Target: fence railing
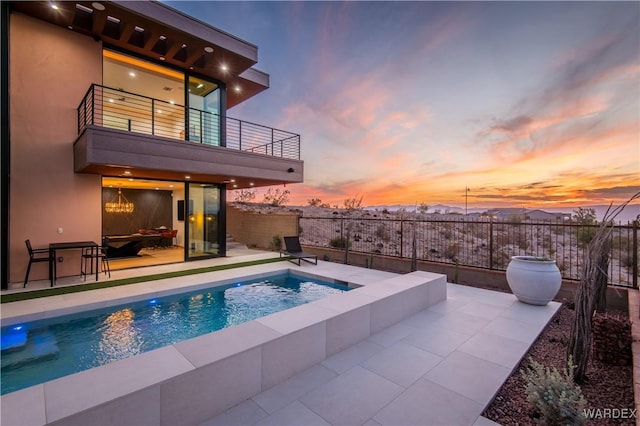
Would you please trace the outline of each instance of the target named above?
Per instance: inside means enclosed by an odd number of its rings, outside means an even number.
[[[94,125],[144,134],[217,146],[271,156],[300,160],[300,135],[269,127],[229,117],[223,117],[218,114],[191,108],[121,90],[93,84],[90,88],[78,107],[78,134],[88,125]]]
[[[456,220],[394,219],[335,217],[300,217],[301,244],[322,247],[345,248],[348,240],[349,251],[405,258],[412,258],[414,234],[415,227],[416,254],[418,260],[453,264],[505,271],[512,255],[528,255],[550,258],[556,261],[564,279],[579,280],[587,244],[597,229],[597,225],[583,225],[567,222],[505,222],[492,219],[482,220]],[[611,248],[608,276],[609,284],[638,288],[638,259],[639,255],[638,238],[639,229],[638,222],[615,225],[611,237]]]

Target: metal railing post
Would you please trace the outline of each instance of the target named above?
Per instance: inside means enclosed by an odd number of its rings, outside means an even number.
[[[92,99],[91,118],[91,123],[92,125],[95,124],[95,84],[92,84],[91,87]]]
[[[489,226],[489,269],[492,270],[493,268],[493,259],[494,255],[493,250],[494,241],[493,232],[493,217],[490,217]]]
[[[633,275],[632,280],[633,284],[633,288],[638,288],[638,277],[639,273],[638,262],[638,227],[639,221],[634,219],[632,227],[633,233],[633,249],[632,260],[633,264],[632,267],[633,271],[632,272]]]
[[[151,134],[154,135],[155,135],[155,99],[152,98],[151,101],[151,115],[152,119],[151,126]],[[129,131],[131,131],[130,128]]]
[[[404,243],[403,245],[404,237],[404,220],[401,220],[400,222],[401,226],[400,241],[400,258],[403,258],[403,249]]]

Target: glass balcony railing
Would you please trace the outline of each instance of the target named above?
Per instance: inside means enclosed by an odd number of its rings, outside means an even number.
[[[271,156],[300,160],[300,135],[192,108],[186,107],[128,92],[99,85],[93,83],[78,108],[78,134],[82,133],[86,126],[91,125],[122,130],[137,133],[217,146]]]

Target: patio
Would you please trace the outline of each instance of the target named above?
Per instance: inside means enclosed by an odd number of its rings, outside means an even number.
[[[554,302],[543,308],[522,304],[511,295],[452,284],[446,284],[447,298],[412,315],[312,365],[287,380],[268,388],[202,423],[206,425],[231,424],[262,424],[295,425],[304,424],[475,425],[494,424],[480,415],[560,305]],[[277,253],[246,250],[228,258],[111,272],[113,279],[258,259],[276,257]],[[372,280],[393,279],[397,274],[320,261],[318,266],[304,265],[300,269],[315,274],[342,277],[345,281],[366,283]],[[71,303],[90,303],[119,294],[127,297],[150,284],[140,284],[68,295],[55,306]],[[2,317],[18,316],[43,306],[42,299],[3,305]],[[25,411],[9,393],[2,398],[2,424],[12,424],[13,415],[25,415]],[[61,411],[80,407],[90,395],[78,395]],[[30,423],[54,422],[47,398],[47,412]],[[177,286],[184,286],[197,275],[171,280]],[[300,268],[288,263],[290,269]]]

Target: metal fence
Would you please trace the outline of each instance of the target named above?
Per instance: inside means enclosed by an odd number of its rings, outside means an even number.
[[[417,259],[432,262],[455,264],[495,270],[505,270],[512,256],[528,255],[555,259],[564,279],[579,280],[587,244],[597,229],[598,225],[584,225],[568,222],[506,222],[493,219],[467,220],[463,217],[459,219],[428,220],[337,217],[300,217],[300,237],[303,245],[344,249],[348,241],[349,251],[412,259],[414,235],[415,228],[415,246]],[[611,237],[611,249],[608,276],[609,284],[638,288],[638,221],[625,224],[615,225]]]

